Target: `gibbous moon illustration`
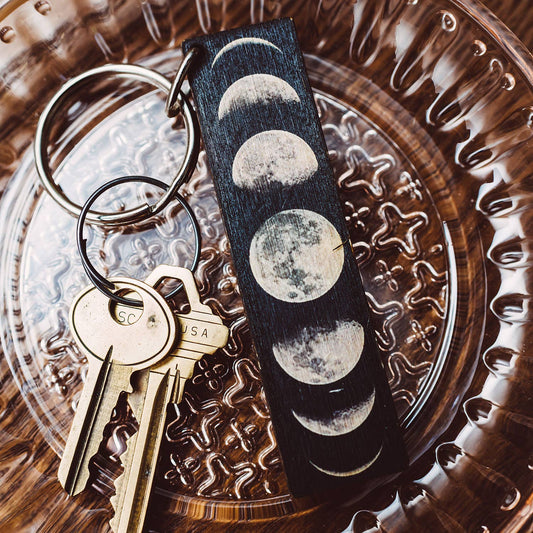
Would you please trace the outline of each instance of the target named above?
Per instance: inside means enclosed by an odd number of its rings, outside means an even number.
[[[369,398],[364,401],[349,408],[333,412],[330,419],[320,419],[306,416],[299,414],[292,410],[294,416],[300,424],[310,431],[317,434],[327,436],[336,436],[343,435],[352,431],[358,427],[367,419],[371,412],[374,405],[375,397],[375,391],[373,391]]]
[[[309,328],[304,328],[297,337],[288,342],[278,343],[273,346],[273,353],[276,360],[286,373],[298,381],[313,385],[323,385],[335,382],[349,374],[359,361],[364,344],[364,329],[360,323],[353,321],[337,322],[335,329],[329,330],[323,327]],[[307,428],[319,434],[322,431],[337,431],[340,426],[345,423],[354,423],[364,416],[366,408],[371,410],[374,400],[372,396],[372,405],[364,407],[360,405],[356,406],[354,411],[350,410],[337,413],[338,419],[329,421],[318,420],[302,417],[293,412],[294,416]]]
[[[309,461],[311,465],[321,472],[328,475],[338,477],[349,477],[360,473],[369,468],[379,457],[381,453],[383,447],[381,446],[376,455],[368,462],[353,470],[344,472],[333,471],[321,468],[315,464],[311,461]]]
[[[219,120],[231,112],[244,107],[257,105],[261,104],[266,105],[271,103],[294,102],[301,102],[294,88],[281,78],[268,74],[253,74],[241,78],[236,81],[225,91],[220,102],[218,110],[218,116]]]
[[[257,134],[248,139],[239,149],[235,157],[233,165],[233,179],[236,185],[243,188],[254,189],[271,182],[277,182],[288,186],[300,183],[310,178],[318,169],[318,162],[312,149],[303,139],[292,133],[281,130],[269,130]]]
[[[244,45],[261,45],[269,47],[276,50],[276,51],[281,52],[279,48],[269,41],[261,38],[247,37],[249,38],[240,38],[233,41],[224,46],[216,55],[210,67],[213,68],[216,62],[227,52],[237,47]]]
[[[293,209],[279,212],[268,219],[258,229],[252,240],[249,253],[250,267],[257,282],[268,294],[282,301],[298,303],[310,301],[322,296],[334,286],[342,270],[344,262],[344,248],[339,234],[333,225],[325,218],[316,212],[300,209]]]

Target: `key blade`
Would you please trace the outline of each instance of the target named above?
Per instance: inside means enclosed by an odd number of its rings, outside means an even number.
[[[96,379],[92,391],[83,391],[82,394],[87,393],[91,393],[88,412],[83,418],[80,431],[73,452],[70,451],[67,443],[61,462],[58,474],[58,478],[61,484],[71,497],[72,496],[82,491],[85,485],[80,488],[78,482],[87,451],[91,433],[98,413],[109,376],[111,365],[113,346],[110,346],[105,358],[101,365]],[[76,412],[76,418],[85,414]]]
[[[129,437],[126,443],[126,449],[120,457],[123,468],[123,473],[114,480],[115,494],[109,499],[114,511],[114,516],[110,521],[110,525],[113,531],[118,529],[119,510],[123,507],[127,481],[132,468],[132,463],[138,431],[136,431],[133,435]],[[145,402],[150,371],[150,369],[142,370],[135,373],[134,391],[128,395],[128,403],[138,424],[141,419],[143,406]]]
[[[118,365],[112,360],[105,371],[100,367],[105,366],[102,361],[97,362],[94,358],[89,361],[89,371],[68,438],[58,472],[58,478],[68,491],[70,495],[76,495],[85,489],[90,475],[89,465],[92,458],[98,451],[102,440],[104,430],[110,419],[119,397],[122,391],[128,392],[132,390],[130,380],[133,371],[129,367]]]
[[[128,460],[125,466],[124,478],[120,484],[116,494],[117,510],[115,516],[110,523],[115,533],[142,533],[145,518],[156,468],[160,444],[164,433],[166,408],[179,382],[179,372],[175,369],[170,369],[164,374],[152,371],[149,374],[144,406],[138,419],[139,427],[132,450],[128,450]]]

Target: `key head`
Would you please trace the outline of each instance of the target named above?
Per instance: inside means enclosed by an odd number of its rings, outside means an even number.
[[[111,345],[113,347],[111,363],[131,367],[138,370],[152,366],[166,357],[174,345],[176,338],[176,321],[169,305],[157,291],[144,282],[127,278],[115,278],[111,280],[117,288],[127,293],[134,291],[143,302],[142,314],[133,324],[113,316],[113,303],[93,286],[88,287],[76,297],[70,311],[70,324],[72,333],[80,349],[89,357],[103,360]]]
[[[192,311],[197,311],[203,313],[212,314],[211,309],[206,305],[201,303],[200,297],[193,273],[189,270],[183,267],[167,265],[162,264],[155,268],[149,276],[145,279],[145,283],[153,287],[157,287],[164,279],[174,279],[182,282]]]
[[[212,354],[219,348],[225,346],[228,340],[229,330],[222,322],[221,318],[215,315],[209,306],[201,303],[198,289],[192,272],[186,268],[167,265],[160,265],[154,269],[145,281],[149,286],[157,287],[163,280],[168,278],[182,281],[191,308],[189,313],[177,315],[179,327],[179,341],[175,348],[179,348],[190,353],[195,352],[194,359],[199,360],[204,354]]]

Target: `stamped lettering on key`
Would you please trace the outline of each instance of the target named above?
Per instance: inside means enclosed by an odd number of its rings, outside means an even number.
[[[110,302],[110,313],[116,322],[123,325],[133,325],[140,319],[143,314],[144,310],[142,307],[134,307],[116,303],[117,302]],[[119,291],[118,295],[135,300],[140,300],[140,297],[138,293],[134,291]]]

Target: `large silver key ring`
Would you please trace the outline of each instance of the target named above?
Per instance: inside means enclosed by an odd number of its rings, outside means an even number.
[[[68,95],[75,89],[97,77],[106,76],[138,80],[153,85],[167,94],[166,111],[169,117],[182,113],[187,134],[187,142],[185,156],[175,178],[162,196],[155,204],[149,205],[145,204],[119,213],[106,213],[92,210],[87,213],[87,221],[94,224],[114,226],[140,222],[161,211],[172,199],[183,184],[188,181],[196,165],[199,147],[199,134],[197,120],[191,105],[181,90],[181,84],[197,50],[191,50],[185,57],[173,83],[160,73],[142,66],[127,64],[109,64],[89,70],[68,81],[60,89],[52,98],[42,113],[38,122],[35,136],[34,155],[37,172],[45,189],[61,207],[78,218],[83,208],[69,199],[64,193],[61,187],[55,182],[49,162],[48,147],[51,125]]]

